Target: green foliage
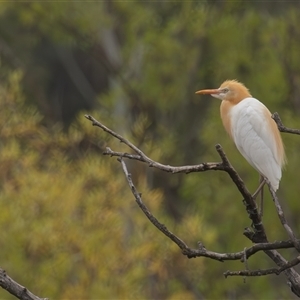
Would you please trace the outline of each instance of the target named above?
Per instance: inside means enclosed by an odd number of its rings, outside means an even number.
[[[299,11],[288,5],[278,14],[263,4],[240,1],[224,1],[217,6],[207,1],[152,2],[138,1],[134,3],[123,1],[84,3],[71,1],[67,3],[49,2],[37,2],[15,5],[8,2],[0,6],[1,35],[14,51],[1,53],[0,90],[0,216],[1,238],[0,266],[13,278],[40,296],[56,299],[267,299],[290,299],[292,295],[283,276],[252,278],[245,283],[242,278],[223,278],[223,271],[244,269],[244,265],[239,262],[220,263],[202,258],[189,260],[147,220],[135,203],[117,159],[100,155],[107,146],[117,151],[131,151],[86,120],[82,111],[66,131],[60,123],[52,124],[42,112],[45,82],[51,81],[52,47],[69,47],[75,52],[85,51],[90,56],[104,54],[95,45],[101,44],[105,30],[115,30],[119,39],[120,64],[109,77],[110,88],[99,95],[96,108],[91,114],[103,123],[126,137],[153,159],[172,166],[220,160],[214,146],[220,142],[228,157],[251,191],[257,189],[258,173],[246,163],[223,130],[219,115],[219,102],[208,97],[194,96],[196,89],[216,87],[225,79],[236,78],[244,82],[254,96],[261,100],[273,111],[278,111],[284,123],[289,127],[300,128],[299,113],[299,48]],[[128,167],[143,199],[155,216],[190,246],[196,248],[199,240],[209,249],[219,252],[240,251],[251,244],[242,234],[244,228],[250,225],[241,197],[226,173],[212,172],[184,175],[163,174],[137,162],[129,161]],[[299,137],[290,135],[283,135],[289,163],[284,173],[279,192],[286,214],[296,232],[300,230],[300,223],[296,213],[299,209],[297,176],[299,161]],[[286,239],[270,197],[266,195],[264,223],[269,233],[269,240]],[[259,254],[248,261],[250,269],[273,267],[266,256]],[[21,69],[16,67],[16,57],[23,62]],[[41,56],[37,55],[39,47],[48,51]],[[5,291],[0,291],[0,298],[10,298]]]

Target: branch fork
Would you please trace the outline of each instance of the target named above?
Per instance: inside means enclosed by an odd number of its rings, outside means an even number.
[[[229,161],[221,145],[216,144],[216,150],[220,157],[221,162],[207,162],[196,165],[180,166],[175,166],[165,165],[152,160],[138,148],[129,141],[104,125],[88,114],[84,116],[91,121],[93,126],[97,126],[129,147],[136,154],[131,154],[124,152],[117,152],[107,147],[103,154],[113,157],[118,157],[118,161],[121,163],[122,169],[137,204],[152,224],[179,247],[183,255],[187,256],[188,258],[205,257],[222,262],[229,260],[239,260],[245,264],[246,270],[234,271],[226,271],[223,276],[261,276],[273,274],[279,275],[283,271],[289,281],[289,285],[294,293],[300,297],[300,275],[292,268],[300,263],[300,255],[289,261],[285,260],[283,256],[276,250],[281,249],[294,248],[300,253],[300,241],[296,238],[283,213],[281,206],[275,193],[268,184],[271,195],[276,207],[277,213],[282,225],[287,233],[289,240],[281,241],[269,242],[255,201],[243,181]],[[194,249],[189,247],[185,242],[174,234],[154,216],[143,202],[141,195],[137,190],[128,171],[125,159],[131,159],[140,161],[146,163],[149,167],[153,167],[165,172],[173,173],[182,173],[203,172],[213,170],[226,172],[230,177],[242,196],[247,213],[252,222],[251,228],[244,229],[244,235],[254,243],[254,245],[241,251],[233,253],[220,253],[207,250],[201,242],[198,242],[198,248]],[[278,267],[260,270],[249,270],[247,259],[260,251],[262,251],[273,260]],[[272,117],[277,124],[280,131],[300,135],[300,130],[287,128],[282,123],[278,113],[274,113]]]

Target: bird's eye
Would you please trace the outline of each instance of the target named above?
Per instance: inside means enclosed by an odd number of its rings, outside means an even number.
[[[224,92],[222,93],[226,93],[230,91],[229,90],[228,88],[224,88],[222,91]]]

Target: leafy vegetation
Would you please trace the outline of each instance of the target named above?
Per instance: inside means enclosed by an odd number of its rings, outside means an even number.
[[[285,125],[300,129],[299,113],[300,109],[299,27],[298,23],[300,11],[298,2],[263,2],[227,1],[137,2],[115,1],[91,3],[72,2],[2,3],[0,7],[0,97],[0,183],[0,216],[1,238],[0,265],[13,278],[37,295],[56,299],[293,299],[284,276],[251,278],[244,283],[242,278],[223,278],[223,271],[245,268],[240,262],[222,264],[202,258],[189,260],[169,241],[148,222],[135,203],[116,159],[102,156],[100,152],[108,146],[117,151],[129,151],[83,118],[86,111],[129,139],[155,160],[172,165],[181,165],[220,160],[213,146],[219,142],[251,191],[257,187],[258,175],[241,156],[223,130],[219,115],[219,101],[193,95],[197,89],[218,87],[223,80],[237,78],[249,87],[253,96],[265,103],[272,112],[278,111]],[[219,252],[240,251],[251,244],[242,234],[244,228],[250,225],[239,194],[226,174],[217,172],[185,175],[164,174],[131,161],[130,170],[144,201],[161,221],[191,246],[197,247],[199,239],[208,248]],[[295,232],[300,230],[298,214],[300,188],[297,177],[299,166],[299,138],[284,134],[288,162],[278,194]],[[266,197],[264,223],[270,232],[270,240],[287,239],[278,222],[271,198]],[[271,262],[261,253],[248,263],[251,269],[272,267]],[[10,299],[8,293],[1,289],[0,298]]]

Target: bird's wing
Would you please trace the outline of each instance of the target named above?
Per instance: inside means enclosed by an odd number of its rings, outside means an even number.
[[[259,101],[253,98],[247,98],[240,102],[233,108],[231,113],[232,121],[232,135],[235,143],[238,149],[241,153],[253,167],[259,171],[259,173],[268,178],[275,190],[277,189],[281,176],[281,165],[276,144],[276,137],[274,133],[274,127],[276,131],[278,129],[270,122],[274,122],[271,117],[271,114],[267,108]]]

